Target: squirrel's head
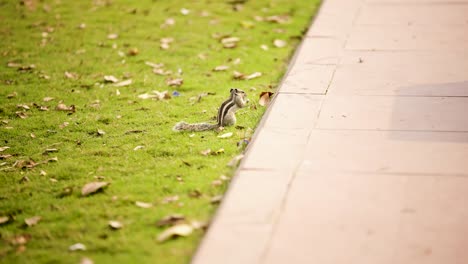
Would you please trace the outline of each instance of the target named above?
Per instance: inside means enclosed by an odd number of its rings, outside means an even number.
[[[232,97],[237,107],[242,108],[249,102],[249,99],[245,98],[247,97],[247,94],[242,90],[236,88],[232,88],[230,91]]]

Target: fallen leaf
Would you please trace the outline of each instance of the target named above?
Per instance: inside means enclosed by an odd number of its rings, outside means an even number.
[[[273,15],[275,16],[270,16],[265,18],[265,21],[281,24],[285,24],[285,23],[289,22],[289,16],[285,15]]]
[[[223,197],[222,195],[219,195],[212,197],[210,201],[212,204],[219,204],[221,201]]]
[[[129,80],[122,81],[114,84],[115,87],[121,87],[128,86],[132,84],[132,79],[127,79]]]
[[[175,196],[169,196],[164,198],[162,201],[163,204],[166,204],[178,201],[179,200],[179,196],[177,195],[173,195]]]
[[[0,159],[3,160],[7,159],[13,156],[9,154],[2,154],[1,156],[0,154]]]
[[[175,19],[171,18],[167,18],[161,26],[161,28],[168,27],[166,26],[171,26],[175,25]]]
[[[18,235],[10,239],[8,239],[9,243],[15,246],[18,245],[24,245],[30,241],[32,237],[30,234],[20,234],[22,235]]]
[[[188,15],[190,12],[191,11],[185,8],[182,8],[180,11],[182,15]]]
[[[16,106],[18,107],[16,108],[22,108],[26,110],[30,110],[30,107],[28,105],[24,104],[20,104]]]
[[[223,183],[223,181],[219,180],[215,180],[210,183],[214,186],[221,186]]]
[[[136,200],[135,205],[141,208],[149,208],[153,206],[151,203],[148,203],[137,201]]]
[[[109,227],[110,227],[115,230],[120,229],[124,226],[123,225],[121,222],[113,220],[112,220],[108,222]]]
[[[77,244],[74,244],[69,247],[69,251],[76,251],[81,250],[79,251],[84,251],[86,250],[86,246],[84,244],[80,243],[75,243]]]
[[[222,148],[218,149],[215,153],[214,151],[214,154],[217,155],[221,154],[225,152],[224,148]]]
[[[105,77],[104,75],[104,80],[105,82],[116,83],[119,81],[117,78],[111,75],[106,75]]]
[[[274,94],[271,92],[261,92],[259,100],[259,105],[263,106],[267,106],[270,102],[271,100],[271,96]]]
[[[220,178],[220,180],[224,181],[228,181],[231,179],[229,177],[225,175],[221,175]]]
[[[259,47],[261,47],[261,49],[265,51],[269,50],[268,46],[264,44],[263,44]]]
[[[183,79],[181,78],[177,78],[175,79],[170,79],[166,80],[166,84],[169,86],[175,86],[177,87],[182,85],[183,83]]]
[[[36,225],[42,218],[41,216],[36,216],[29,218],[25,219],[25,224],[29,227]]]
[[[84,185],[81,192],[82,196],[87,196],[95,193],[102,190],[110,184],[111,183],[105,182],[93,182],[89,183],[86,183],[88,184]]]
[[[191,225],[187,224],[177,224],[179,225],[172,226],[165,230],[160,234],[159,234],[157,238],[158,242],[164,242],[170,239],[182,236],[185,237],[189,235],[193,232],[193,228]]]
[[[282,48],[286,46],[287,45],[286,41],[278,39],[275,39],[273,43],[275,47],[280,48]]]
[[[233,78],[236,79],[244,79],[245,75],[244,74],[237,71],[234,71],[233,74]]]
[[[245,80],[249,80],[260,77],[261,75],[262,77],[262,73],[258,72],[255,72],[249,75],[244,78]]]
[[[6,224],[7,223],[11,220],[9,216],[0,216],[0,225]]]
[[[87,257],[82,257],[80,261],[80,264],[94,264],[93,260]]]
[[[162,63],[155,63],[147,61],[146,60],[145,64],[153,68],[160,68],[164,67],[164,64]]]
[[[249,21],[241,21],[240,23],[243,28],[248,29],[252,28],[256,25],[253,22]]]
[[[154,74],[161,75],[163,76],[172,74],[172,71],[163,69],[161,68],[153,68],[153,71],[152,71]]]
[[[11,99],[17,96],[17,92],[14,92],[7,95],[8,100],[9,99]]]
[[[66,78],[71,79],[76,79],[78,78],[78,74],[71,72],[67,72],[67,70],[64,74]]]
[[[113,40],[118,38],[118,34],[114,33],[110,33],[112,34],[108,34],[107,37],[108,39]]]
[[[62,129],[68,126],[69,124],[69,122],[64,122],[63,124],[59,125],[59,128]]]
[[[171,96],[168,91],[166,91],[160,92],[155,90],[150,93],[146,93],[144,94],[138,95],[138,98],[143,99],[153,99],[157,100],[170,99],[171,97]]]
[[[86,24],[85,23],[81,23],[78,27],[80,29],[85,29],[86,28]]]
[[[74,113],[75,111],[76,110],[74,105],[66,106],[65,104],[61,103],[60,103],[56,106],[55,110],[60,111],[66,111]]]
[[[127,53],[127,55],[131,56],[135,56],[139,54],[139,52],[138,48],[134,47],[132,48],[130,48]]]
[[[223,65],[221,65],[216,67],[212,70],[215,71],[225,71],[230,68],[228,67],[230,66]]]
[[[243,154],[240,154],[236,156],[228,162],[227,166],[232,167],[236,167],[240,161],[244,156]]]
[[[232,136],[234,134],[231,132],[229,132],[218,136],[218,138],[228,138]]]
[[[202,193],[198,190],[195,189],[195,190],[190,191],[188,194],[189,197],[192,198],[198,198],[202,196]]]
[[[18,117],[22,119],[26,119],[28,116],[25,112],[19,111],[15,112],[15,113]]]
[[[63,188],[62,192],[61,192],[56,196],[59,198],[63,198],[69,196],[73,193],[73,187],[67,187]]]
[[[9,146],[3,146],[5,147],[0,147],[0,152],[2,152],[10,148]]]
[[[98,129],[97,132],[98,135],[101,136],[105,135],[106,134],[105,131],[101,130],[103,129]]]
[[[211,149],[207,149],[200,152],[200,153],[205,156],[209,155],[211,153]]]
[[[10,62],[8,62],[7,65],[7,67],[14,68],[18,68],[22,66],[20,63]]]
[[[232,63],[232,64],[236,65],[240,64],[241,60],[240,58],[237,58],[233,60]]]
[[[43,100],[44,102],[48,102],[54,100],[54,98],[52,97],[47,97],[43,98]]]
[[[136,151],[144,148],[144,146],[139,146],[141,145],[137,146],[132,150]]]
[[[40,170],[40,176],[46,176],[47,174],[44,170]]]
[[[157,227],[161,227],[166,226],[178,224],[184,221],[185,221],[185,217],[182,215],[178,214],[174,214],[165,217],[159,220],[156,224]]]

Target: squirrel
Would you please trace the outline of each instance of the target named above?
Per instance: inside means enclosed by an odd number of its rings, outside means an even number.
[[[249,101],[245,92],[239,89],[232,88],[234,89],[230,89],[230,98],[224,101],[221,105],[218,111],[216,124],[204,123],[200,123],[190,124],[183,121],[179,122],[173,127],[173,131],[177,132],[184,131],[204,131],[218,129],[222,127],[235,125],[236,119],[235,112],[239,109],[245,107]]]

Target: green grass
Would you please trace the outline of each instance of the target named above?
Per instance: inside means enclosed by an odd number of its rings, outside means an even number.
[[[222,175],[232,176],[235,170],[225,165],[244,149],[237,147],[237,142],[250,138],[265,109],[257,104],[259,92],[274,91],[286,69],[288,61],[315,13],[319,0],[292,1],[288,0],[247,1],[238,12],[229,1],[148,1],[115,0],[69,1],[0,0],[0,121],[0,147],[11,147],[0,153],[13,155],[0,161],[0,215],[15,218],[11,223],[0,225],[0,263],[78,263],[84,255],[98,263],[187,263],[204,233],[199,229],[190,236],[159,244],[155,238],[164,230],[155,226],[156,221],[169,214],[179,213],[191,220],[209,221],[217,207],[209,202],[212,197],[224,193],[227,183],[215,187],[211,183]],[[177,121],[200,122],[213,120],[220,103],[227,98],[231,87],[246,90],[252,105],[238,112],[238,126],[224,129],[235,134],[231,138],[219,139],[215,131],[195,133],[175,133],[170,129]],[[167,87],[167,77],[153,74],[146,61],[161,63],[177,77],[178,68],[182,70],[183,86]],[[88,197],[80,197],[81,186],[97,178],[112,183],[105,191]],[[181,96],[162,101],[141,100],[138,95],[152,91],[178,91]],[[226,50],[212,35],[218,33],[241,38],[236,48]],[[130,86],[118,87],[103,82],[104,75],[112,75],[122,80],[129,78],[134,81]],[[255,20],[254,16],[268,17],[274,15],[289,15],[289,22],[282,24]],[[244,73],[262,72],[264,76],[251,80],[234,80],[231,75],[234,70]],[[57,156],[58,161],[41,164],[31,168],[21,168],[16,162],[20,160],[40,162]],[[12,238],[22,234],[32,235],[23,250],[12,242]],[[67,105],[76,105],[76,113],[70,113],[54,110],[60,101]],[[43,218],[36,226],[24,227],[24,220],[37,214]],[[34,70],[22,71],[6,65],[10,62],[35,66]],[[167,51],[159,48],[162,37],[171,37],[175,40]],[[82,242],[88,249],[83,252],[69,252],[68,246]],[[108,220],[120,220],[125,226],[114,232],[108,226]],[[203,92],[215,93],[192,105],[189,99]],[[199,152],[208,148],[214,151],[223,148],[224,154],[204,156]],[[135,206],[135,201],[151,202],[155,205],[147,210]],[[162,204],[164,197],[179,195],[179,202]],[[277,48],[272,45],[275,38],[287,41],[287,47]],[[73,195],[57,198],[65,187],[73,187]],[[217,65],[230,65],[230,70],[223,72],[212,72]],[[120,56],[119,51],[125,54],[133,47],[140,52],[135,56]],[[168,17],[175,19],[175,26],[160,27]],[[77,80],[63,76],[66,71],[78,74]],[[194,199],[188,194],[196,189],[203,195]],[[50,111],[39,111],[33,103],[48,107]],[[113,41],[106,37],[112,32],[120,36]],[[16,116],[18,111],[27,113],[27,119]],[[20,104],[29,105],[30,111],[17,108]],[[183,16],[180,11],[184,7],[191,11]],[[49,148],[59,149],[54,153],[44,153]],[[43,97],[53,97],[54,101],[44,102]],[[105,131],[106,135],[98,136],[97,129]],[[267,51],[260,48],[264,43],[270,47]],[[210,12],[210,16],[201,16],[202,11]],[[77,27],[82,23],[87,24],[83,30]],[[240,57],[239,65],[231,62]],[[127,132],[140,129],[142,133]],[[145,147],[135,151],[136,145]],[[59,126],[68,121],[68,127]],[[242,26],[252,23],[252,28]],[[18,95],[8,99],[13,92]],[[199,58],[202,52],[206,59]]]

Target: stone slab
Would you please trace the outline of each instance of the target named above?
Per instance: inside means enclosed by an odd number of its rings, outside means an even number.
[[[309,170],[324,171],[332,171],[352,173],[386,173],[424,175],[459,175],[468,176],[468,133],[458,132],[426,132],[392,131],[344,130],[314,130],[310,136],[304,156],[303,166],[308,166]]]
[[[330,84],[334,74],[336,66],[332,65],[324,65],[302,64],[295,64],[292,68],[288,73],[281,86],[279,90],[280,93],[303,93],[321,95],[325,94]]]
[[[468,213],[465,202],[468,198],[468,177],[413,176],[409,175],[350,174],[316,173],[312,171],[300,170],[291,188],[289,196],[272,240],[269,250],[263,263],[321,263],[325,264],[366,263],[370,264],[377,263],[464,263],[468,255],[464,246],[468,241],[465,236],[460,236],[460,232],[465,232]]]
[[[468,113],[468,97],[416,97],[394,96],[327,96],[324,100],[317,123],[316,128],[323,129],[354,129],[377,130],[432,131],[453,131],[464,132],[468,131],[468,116],[454,113]]]

